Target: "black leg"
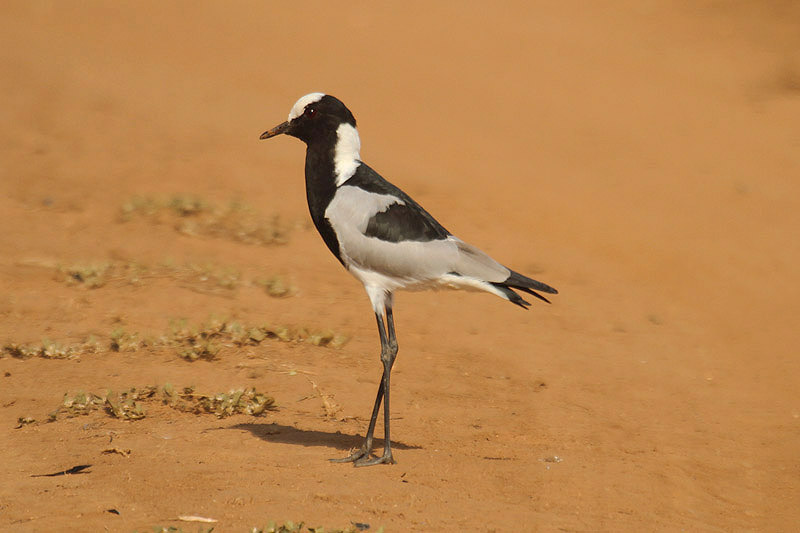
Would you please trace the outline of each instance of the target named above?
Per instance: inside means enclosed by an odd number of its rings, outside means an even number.
[[[390,305],[386,307],[387,324],[388,332],[388,341],[390,349],[393,355],[392,358],[392,364],[395,358],[398,351],[398,344],[396,339],[394,323],[393,316],[393,311],[390,302]]]
[[[384,382],[382,376],[373,409],[365,441],[361,448],[354,451],[346,457],[330,459],[331,462],[343,463],[344,462],[354,462],[364,457],[369,457],[372,449],[373,436],[377,418],[384,392]]]
[[[389,410],[389,393],[390,373],[398,350],[391,306],[387,305],[385,309],[388,327],[384,325],[383,315],[376,314],[381,344],[381,360],[384,367],[365,440],[363,446],[346,457],[341,459],[330,459],[334,462],[354,462],[355,466],[367,466],[384,463],[394,463],[391,451]],[[384,453],[382,457],[371,457],[371,452],[375,427],[382,399],[384,404],[384,434],[385,438]]]
[[[391,450],[390,425],[390,377],[391,371],[398,349],[394,328],[392,308],[390,303],[385,309],[387,321],[388,339],[386,333],[381,334],[381,358],[384,368],[381,386],[383,390],[384,414],[384,452],[382,456],[371,458],[364,456],[355,462],[355,466],[369,466],[377,464],[395,464]],[[383,321],[380,316],[378,320],[379,328],[383,333]],[[370,427],[374,430],[374,417]],[[377,409],[372,413],[377,416]]]

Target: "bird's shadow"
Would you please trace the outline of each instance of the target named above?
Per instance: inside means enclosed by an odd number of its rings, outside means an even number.
[[[335,448],[341,450],[349,450],[362,445],[364,437],[360,435],[352,435],[339,432],[329,432],[299,429],[295,427],[274,423],[241,423],[229,427],[229,429],[247,430],[257,437],[270,442],[308,446],[321,446]],[[392,447],[398,449],[420,449],[420,446],[407,444],[393,440]],[[378,448],[383,446],[384,440],[375,438],[373,447]]]

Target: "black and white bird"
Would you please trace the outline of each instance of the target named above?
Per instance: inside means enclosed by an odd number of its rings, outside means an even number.
[[[293,106],[286,121],[262,134],[260,140],[286,134],[302,140],[307,146],[305,165],[306,194],[312,220],[327,246],[346,269],[364,285],[375,313],[380,336],[383,373],[363,447],[336,462],[353,462],[357,467],[393,462],[390,439],[390,374],[398,350],[393,319],[393,292],[400,289],[454,288],[487,291],[526,309],[530,304],[514,291],[519,290],[549,303],[547,299],[535,291],[557,294],[551,286],[524,276],[502,265],[477,248],[455,237],[408,195],[360,160],[360,141],[354,116],[341,101],[330,95],[311,93],[300,98]],[[373,434],[382,399],[384,412],[384,451],[381,457],[372,456]]]

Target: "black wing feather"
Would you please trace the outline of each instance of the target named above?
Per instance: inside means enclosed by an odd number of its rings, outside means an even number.
[[[361,163],[352,177],[346,181],[345,185],[354,186],[373,193],[393,196],[402,202],[390,205],[387,209],[370,218],[365,235],[390,242],[413,241],[428,241],[444,239],[451,234],[423,208],[403,191],[383,178],[366,164]]]
[[[432,224],[429,219],[421,215],[418,207],[396,203],[391,205],[384,211],[376,214],[369,221],[365,232],[366,236],[392,242],[411,241],[419,241],[424,242],[446,238],[447,234],[441,230],[440,226]]]

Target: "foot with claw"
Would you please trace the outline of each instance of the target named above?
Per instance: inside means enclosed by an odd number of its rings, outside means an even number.
[[[338,463],[342,463],[351,462],[355,463],[363,458],[370,456],[371,451],[364,448],[356,450],[346,457],[342,458],[332,458],[328,460],[331,462]]]
[[[341,463],[352,462],[356,467],[377,465],[378,464],[395,464],[396,462],[393,458],[391,450],[385,451],[383,456],[373,456],[370,449],[363,447],[354,451],[346,457],[342,458],[333,458],[328,460],[335,463]]]
[[[355,461],[354,464],[355,467],[371,466],[379,464],[395,464],[395,460],[393,458],[391,453],[379,457],[375,457],[365,456],[360,459]]]

